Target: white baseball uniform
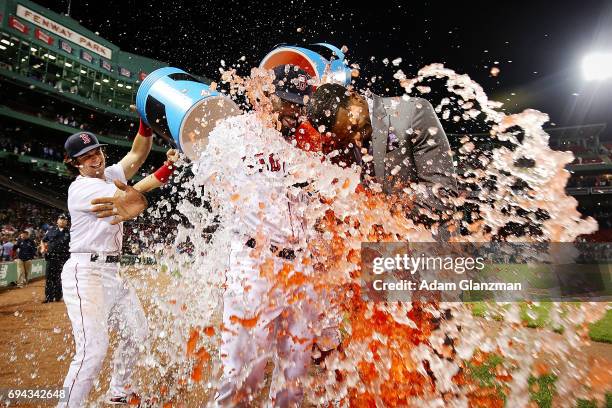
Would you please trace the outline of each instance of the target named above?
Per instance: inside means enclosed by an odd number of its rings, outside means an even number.
[[[68,397],[67,401],[60,403],[60,407],[82,407],[101,369],[109,343],[108,326],[118,331],[120,338],[113,360],[113,371],[109,392],[111,396],[127,396],[131,391],[131,374],[139,352],[139,347],[146,339],[148,330],[146,318],[133,287],[119,276],[119,262],[106,262],[108,256],[121,256],[123,224],[110,225],[111,217],[100,219],[90,211],[93,198],[115,195],[117,189],[112,180],[126,181],[124,171],[119,163],[105,169],[105,180],[80,176],[70,185],[68,195],[68,207],[71,218],[71,237],[70,248],[71,256],[64,266],[62,273],[63,297],[72,326],[77,349],[64,382]],[[92,260],[92,255],[97,255],[97,259]]]
[[[244,164],[245,171],[235,171],[230,174],[217,175],[223,184],[234,186],[239,195],[229,205],[233,206],[233,218],[226,221],[234,226],[235,237],[231,244],[224,301],[221,355],[224,371],[216,401],[219,406],[249,406],[249,396],[263,385],[265,367],[268,360],[272,359],[275,365],[269,399],[274,406],[292,406],[300,403],[303,395],[302,379],[306,374],[310,361],[312,342],[312,331],[311,324],[314,314],[312,303],[312,287],[301,285],[291,288],[275,285],[274,279],[269,279],[261,274],[262,257],[254,257],[255,251],[246,245],[249,238],[257,237],[259,246],[267,249],[271,245],[281,248],[294,249],[297,257],[293,260],[284,259],[264,250],[263,258],[273,259],[270,274],[277,275],[286,263],[290,263],[295,271],[308,275],[310,267],[302,263],[302,254],[299,250],[305,243],[303,218],[300,205],[304,198],[299,189],[291,189],[286,186],[284,166],[267,157],[263,156]],[[201,163],[200,174],[208,171],[213,174],[214,169],[205,169],[206,163]],[[256,319],[254,324],[247,323]]]
[[[313,333],[312,322],[315,314],[312,302],[312,287],[304,286],[288,291],[284,288],[272,288],[272,282],[260,276],[260,260],[251,257],[251,249],[245,246],[244,242],[232,242],[229,258],[228,280],[224,300],[221,358],[224,366],[223,376],[217,399],[218,406],[250,406],[249,396],[255,396],[258,389],[263,385],[266,363],[271,359],[275,364],[269,395],[269,402],[274,406],[284,407],[300,405],[303,397],[302,381],[310,364]],[[276,257],[273,262],[273,273],[277,275],[287,261],[295,265],[298,272],[309,273],[305,268],[297,268],[301,264],[299,256],[295,262]],[[246,323],[249,319],[258,319],[253,327]]]

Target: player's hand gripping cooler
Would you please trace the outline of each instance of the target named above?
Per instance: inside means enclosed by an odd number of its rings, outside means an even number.
[[[206,147],[209,133],[216,125],[218,121],[242,113],[237,105],[230,99],[213,90],[206,84],[182,70],[174,67],[165,67],[154,71],[145,78],[138,90],[136,100],[137,109],[140,116],[156,133],[177,147],[191,160],[197,159],[202,151]]]

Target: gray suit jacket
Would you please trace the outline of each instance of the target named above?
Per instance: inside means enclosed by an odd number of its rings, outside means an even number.
[[[414,183],[419,183],[419,188],[415,189],[417,205],[435,212],[444,211],[448,216],[454,211],[454,207],[446,198],[457,194],[457,187],[449,142],[432,106],[426,99],[411,97],[406,100],[401,97],[380,97],[373,94],[371,111],[372,125],[372,150],[374,174],[381,183],[385,192],[390,193],[399,188],[414,187]],[[394,150],[388,149],[391,144]]]

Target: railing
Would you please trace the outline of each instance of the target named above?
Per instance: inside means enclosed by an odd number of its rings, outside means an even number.
[[[612,186],[606,186],[604,187],[566,187],[566,193],[573,196],[598,195],[612,194]],[[473,199],[477,198],[480,193],[480,190],[472,190],[466,191],[467,195],[467,198],[471,198]]]

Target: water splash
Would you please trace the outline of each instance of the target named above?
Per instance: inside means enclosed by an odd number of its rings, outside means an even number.
[[[166,269],[154,276],[153,299],[152,326],[157,334],[156,351],[144,361],[152,374],[142,386],[166,400],[183,401],[190,397],[210,401],[222,371],[218,355],[222,331],[222,296],[226,286],[228,251],[233,243],[255,238],[256,246],[251,253],[254,273],[266,274],[273,287],[289,297],[297,283],[311,286],[315,294],[309,302],[316,315],[309,328],[322,345],[327,328],[340,337],[340,346],[316,355],[322,362],[300,381],[309,402],[316,405],[369,406],[521,406],[529,404],[528,380],[542,355],[559,365],[552,369],[558,376],[558,394],[564,404],[579,391],[576,381],[583,373],[574,351],[585,343],[580,330],[603,314],[603,307],[589,304],[571,306],[573,313],[561,313],[568,305],[552,304],[552,326],[563,329],[563,335],[541,341],[541,335],[521,328],[520,304],[493,305],[485,319],[475,319],[469,306],[455,303],[377,303],[364,301],[360,295],[360,244],[364,241],[432,241],[431,230],[407,217],[413,198],[405,193],[390,197],[361,185],[360,167],[339,168],[323,153],[302,151],[283,139],[276,126],[266,94],[272,89],[270,77],[254,69],[250,78],[238,78],[233,71],[222,75],[231,85],[230,95],[246,95],[256,111],[221,122],[211,134],[209,146],[192,168],[195,176],[187,182],[178,210],[189,220],[189,227],[180,227],[174,245],[161,256]],[[417,78],[409,79],[400,71],[395,75],[408,92],[429,90],[418,84],[430,77],[445,79],[448,92],[459,97],[462,113],[455,115],[457,122],[482,119],[491,126],[490,139],[503,142],[501,146],[485,151],[478,148],[467,134],[455,158],[460,163],[459,183],[467,189],[455,202],[459,209],[470,203],[473,214],[469,222],[461,212],[455,218],[461,222],[463,233],[453,240],[479,242],[494,239],[529,241],[568,242],[597,228],[593,219],[581,219],[574,199],[563,192],[569,174],[563,167],[573,159],[571,153],[551,151],[543,125],[549,117],[531,109],[511,116],[499,111],[501,104],[489,100],[483,89],[466,75],[460,75],[436,63],[421,69]],[[276,258],[270,245],[300,249],[298,261],[309,264],[309,273],[301,277],[293,267],[281,273],[268,267]],[[534,233],[503,234],[508,225],[533,226]],[[297,213],[303,227],[301,235],[285,228]],[[484,383],[472,375],[484,366],[494,374]],[[259,315],[254,313],[252,319],[236,318],[247,329],[257,326]],[[449,98],[435,108],[445,118],[450,118]],[[187,254],[176,250],[188,237],[193,249]],[[262,295],[259,306],[279,300],[269,292]],[[281,211],[290,201],[296,205],[291,215]],[[476,158],[477,166],[461,167],[462,162]],[[282,357],[272,354],[271,359],[283,365]]]

